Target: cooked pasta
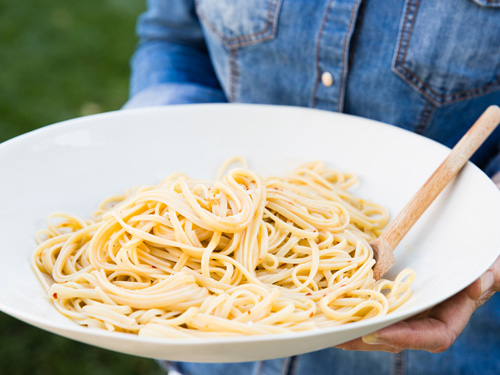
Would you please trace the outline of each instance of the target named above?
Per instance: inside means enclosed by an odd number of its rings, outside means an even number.
[[[248,168],[233,168],[217,181],[193,180],[182,174],[173,174],[157,185],[132,189],[121,196],[110,197],[100,205],[90,221],[62,213],[51,214],[47,222],[47,229],[37,233],[38,246],[32,257],[32,265],[55,307],[63,314],[82,325],[149,336],[180,338],[279,333],[327,327],[384,315],[403,304],[411,295],[410,285],[415,277],[413,270],[405,269],[393,280],[374,280],[372,270],[375,263],[369,241],[377,237],[389,219],[388,211],[380,205],[353,195],[347,191],[357,180],[356,176],[329,169],[321,162],[313,162],[300,167],[284,177],[263,178]]]

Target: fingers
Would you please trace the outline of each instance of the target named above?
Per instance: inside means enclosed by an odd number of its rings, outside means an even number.
[[[374,351],[385,351],[393,353],[397,353],[405,349],[423,350],[435,353],[441,352],[447,349],[452,344],[456,337],[452,329],[448,329],[444,323],[434,318],[421,318],[419,319],[410,319],[406,321],[400,322],[371,334],[338,346],[339,348],[347,350]]]
[[[477,300],[471,297],[468,292],[464,290],[446,301],[431,309],[405,321],[399,322],[362,338],[343,344],[340,348],[348,350],[381,350],[396,353],[406,349],[423,350],[435,353],[441,352],[449,348],[468,323],[470,317],[477,307]],[[481,296],[481,284],[479,280],[471,286],[470,294]]]
[[[345,350],[369,351],[383,351],[393,353],[399,353],[404,349],[400,348],[381,344],[369,344],[364,342],[361,337],[357,339],[335,346],[338,348]]]
[[[428,351],[434,353],[439,353],[449,348],[459,334],[455,333],[462,330],[466,323],[462,324],[458,322],[453,326],[433,317],[419,319],[412,319],[398,323],[385,329],[379,331],[374,334],[365,336],[363,339],[364,343],[390,346],[401,350],[405,349],[422,350]]]
[[[483,288],[483,293],[487,290],[490,292],[495,292],[500,291],[500,257],[498,257],[496,261],[494,263],[485,274],[486,276],[486,273],[491,272],[492,278],[493,279],[489,281],[493,283],[491,284],[489,289],[487,288]]]
[[[384,351],[397,353],[405,349],[423,350],[435,353],[441,352],[449,348],[465,327],[474,311],[488,300],[494,292],[500,290],[500,256],[489,270],[482,275],[479,279],[457,294],[442,303],[407,320],[395,324],[363,337],[337,346],[339,348],[347,350],[374,351]]]
[[[476,301],[469,296],[464,290],[436,307],[415,317],[402,321],[359,339],[340,345],[340,348],[348,350],[361,350],[366,351],[381,350],[396,353],[406,349],[423,350],[435,353],[444,351],[449,347],[464,328],[476,307]],[[474,288],[480,288],[480,284]]]
[[[477,302],[464,290],[456,295],[430,310],[426,317],[420,318],[412,318],[383,329],[371,335],[366,336],[363,342],[386,345],[401,349],[425,350],[434,353],[442,352],[450,347],[458,336],[463,330],[477,307]]]

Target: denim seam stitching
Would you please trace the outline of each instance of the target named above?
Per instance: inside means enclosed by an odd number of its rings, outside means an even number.
[[[359,6],[358,13],[356,19],[356,23],[354,27],[353,35],[352,35],[350,43],[350,47],[349,47],[351,51],[355,52],[358,45],[361,31],[361,27],[356,28],[356,24],[363,25],[366,11],[366,1],[361,1]],[[348,70],[350,70],[352,66],[353,62],[353,57],[355,57],[355,53],[349,54],[348,65]]]
[[[405,25],[407,22],[410,27],[407,33],[407,39],[404,44],[404,48],[403,46],[404,52],[402,58],[402,62],[406,61],[407,54],[409,45],[410,43],[414,28],[416,16],[417,16],[419,7],[420,5],[420,0],[409,0],[411,1],[409,2],[414,1],[414,3],[413,7],[409,7],[409,8],[406,14],[407,20],[406,18]],[[413,16],[411,20],[409,20],[409,16]]]
[[[436,105],[445,105],[462,100],[469,99],[494,91],[500,86],[500,76],[494,81],[480,87],[446,95],[441,95],[436,92],[405,66],[406,58],[415,22],[417,12],[420,4],[420,0],[408,0],[407,7],[400,35],[399,45],[395,57],[393,64],[393,68],[396,73],[412,87],[416,88],[419,92]],[[413,17],[410,21],[409,19],[412,14]],[[407,26],[410,26],[409,31]],[[401,56],[402,51],[403,55]]]
[[[197,7],[197,13],[200,19],[204,21],[211,31],[219,37],[219,38],[228,49],[233,49],[270,40],[276,36],[276,32],[277,16],[283,0],[272,0],[269,5],[268,12],[266,19],[266,25],[264,29],[253,33],[230,38],[226,37],[218,31],[199,9],[199,4],[200,0],[195,0]],[[269,35],[260,37],[260,36],[269,33]],[[271,30],[269,30],[271,26]]]
[[[320,48],[321,36],[324,29],[330,8],[332,0],[330,0],[327,5],[325,13],[316,40],[316,73],[317,73],[315,85],[313,90],[312,107],[315,108],[317,103],[316,102],[316,98],[318,86],[319,85],[321,72],[319,64],[320,56]]]
[[[410,16],[416,13],[414,8],[416,4],[414,0],[408,0],[405,5],[406,6],[405,13],[402,23],[398,32],[399,36],[398,35],[399,40],[398,47],[392,65],[392,70],[405,81],[409,83],[411,87],[415,87],[408,80],[405,74],[398,69],[400,61],[406,59],[406,53],[412,31],[413,24],[413,20],[409,20]],[[400,55],[404,52],[404,56]]]
[[[261,375],[262,373],[264,362],[265,361],[259,361],[258,366],[256,370],[256,375]]]
[[[432,115],[436,106],[430,101],[426,101],[426,104],[421,114],[420,120],[415,129],[415,133],[423,135],[427,129],[429,124],[432,117]]]
[[[403,375],[406,373],[405,368],[405,351],[400,351],[402,352],[396,353],[394,354],[393,359],[393,375]]]
[[[238,83],[239,75],[237,61],[237,49],[230,49],[228,53],[229,61],[229,102],[235,102],[236,98],[236,87]]]
[[[407,42],[407,38],[405,36],[408,27],[407,22],[410,10],[410,6],[411,2],[410,1],[406,1],[403,9],[404,15],[402,18],[398,29],[396,45],[397,45],[397,49],[395,51],[391,64],[391,71],[398,76],[404,81],[406,80],[404,76],[399,71],[396,67],[399,60],[401,52],[403,48],[403,44]]]
[[[282,367],[280,374],[281,375],[289,375],[287,369],[288,371],[289,364],[293,357],[288,357],[284,359]]]
[[[426,99],[424,108],[422,111],[420,115],[420,118],[417,124],[414,129],[415,132],[419,134],[423,134],[420,131],[421,127],[422,128],[425,116],[426,111],[427,112],[430,101]]]
[[[424,82],[419,79],[416,75],[405,67],[401,66],[402,69],[410,76],[406,80],[415,87],[430,100],[437,105],[445,105],[462,100],[469,99],[494,91],[500,86],[500,76],[497,80],[476,88],[446,95],[439,95]],[[426,88],[429,92],[424,91]]]
[[[348,61],[346,61],[346,57],[348,54],[348,46],[350,45],[349,41],[354,23],[356,17],[355,16],[357,12],[361,0],[356,0],[351,15],[346,35],[344,41],[342,60],[342,69],[341,78],[339,84],[339,89],[337,109],[338,112],[342,112],[345,94],[343,91],[347,77],[347,73],[348,69],[347,65]]]
[[[292,360],[292,363],[290,367],[290,374],[288,375],[296,375],[298,370],[298,366],[299,356],[294,356]]]

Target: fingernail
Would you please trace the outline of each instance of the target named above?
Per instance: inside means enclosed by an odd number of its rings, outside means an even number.
[[[376,332],[375,332],[362,336],[362,341],[367,344],[379,344],[383,343],[383,341]]]
[[[493,272],[489,271],[487,271],[481,278],[481,297],[485,294],[490,292],[492,287],[493,287],[494,281],[494,277]]]

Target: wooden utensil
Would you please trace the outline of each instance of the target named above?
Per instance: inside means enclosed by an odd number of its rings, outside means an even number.
[[[395,263],[393,251],[406,234],[434,200],[466,163],[469,159],[494,130],[500,122],[500,108],[494,105],[489,107],[485,111],[455,146],[448,156],[431,176],[377,239],[370,243],[374,251],[375,264],[373,270],[375,280],[380,279]]]

